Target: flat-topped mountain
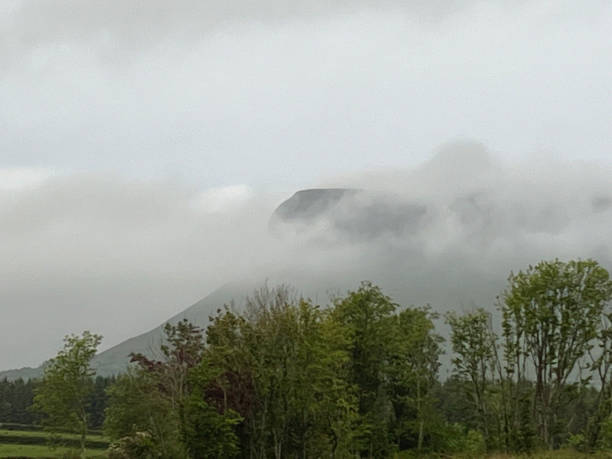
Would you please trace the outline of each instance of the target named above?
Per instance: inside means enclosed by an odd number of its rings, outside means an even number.
[[[340,188],[302,189],[279,205],[271,216],[269,227],[271,232],[278,235],[288,231],[294,234],[307,234],[311,231],[323,240],[327,237],[341,237],[347,240],[367,240],[389,232],[398,233],[417,225],[425,213],[425,207],[413,204],[408,204],[389,196],[358,189]],[[274,279],[278,282],[291,283],[301,287],[308,284],[307,293],[314,296],[323,295],[331,288],[351,288],[351,283],[341,281],[342,273],[337,273],[338,280],[327,279],[322,275],[312,272],[288,273],[279,266],[277,271],[262,273],[256,280],[232,282],[218,289],[167,321],[173,323],[185,318],[203,327],[207,325],[210,317],[219,308],[232,302],[237,309],[242,306],[246,297],[268,280]],[[124,341],[97,355],[91,363],[99,375],[107,376],[124,371],[128,363],[130,353],[141,353],[154,357],[162,339],[164,323],[149,331]],[[34,378],[42,375],[42,366],[37,368],[26,368],[0,372],[0,379]],[[351,282],[362,280],[356,277]]]
[[[451,173],[470,161],[455,160],[450,167],[421,170],[423,176],[436,175],[435,184],[450,182],[452,186],[427,189],[421,193],[417,175],[413,177],[411,192],[402,195],[351,188],[324,188],[298,191],[279,205],[269,219],[269,230],[275,236],[269,241],[281,254],[275,263],[258,268],[248,280],[235,279],[168,320],[173,323],[185,318],[203,327],[207,326],[210,316],[226,304],[233,302],[237,309],[242,307],[247,296],[267,282],[272,286],[283,283],[302,289],[298,292],[320,304],[326,304],[331,294],[343,294],[363,280],[371,280],[402,305],[431,304],[436,311],[469,309],[475,306],[489,307],[495,314],[494,300],[504,287],[508,272],[552,256],[594,257],[609,267],[610,258],[604,245],[576,254],[559,234],[582,237],[585,222],[601,228],[609,228],[611,201],[608,194],[598,193],[570,206],[567,199],[554,199],[545,194],[531,194],[531,199],[525,199],[514,182],[488,179],[486,167],[477,168],[462,182]],[[110,375],[123,371],[128,364],[130,352],[140,352],[155,358],[163,333],[160,326],[120,343],[96,356],[92,363],[100,375]],[[0,378],[32,378],[42,375],[42,367],[0,372]],[[552,248],[541,242],[563,241]],[[516,182],[523,187],[530,187],[529,182]]]

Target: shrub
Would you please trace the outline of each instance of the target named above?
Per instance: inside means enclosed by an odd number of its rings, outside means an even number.
[[[579,433],[578,434],[574,434],[570,436],[567,440],[566,445],[574,449],[581,451],[585,449],[586,443],[585,437],[583,434]]]
[[[109,459],[128,459],[136,457],[144,459],[152,459],[162,456],[155,451],[155,445],[149,433],[145,432],[137,432],[133,435],[124,437],[117,441],[112,443],[109,447]]]
[[[470,429],[467,433],[465,444],[464,451],[471,454],[481,455],[485,453],[486,449],[486,445],[484,437],[482,433],[478,431]]]

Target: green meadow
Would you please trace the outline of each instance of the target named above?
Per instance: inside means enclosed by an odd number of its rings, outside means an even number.
[[[0,458],[66,458],[79,457],[79,450],[78,445],[79,439],[78,435],[66,433],[58,434],[52,436],[48,433],[40,430],[16,430],[0,429]],[[88,447],[86,451],[87,457],[97,458],[104,458],[108,442],[106,438],[101,435],[88,435]]]

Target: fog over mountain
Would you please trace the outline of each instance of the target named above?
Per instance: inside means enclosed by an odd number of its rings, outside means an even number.
[[[579,162],[506,163],[477,143],[465,142],[445,145],[428,161],[414,169],[372,172],[330,179],[316,189],[272,196],[255,190],[227,189],[203,194],[171,183],[126,181],[77,176],[57,176],[28,187],[3,193],[0,209],[3,224],[2,253],[11,263],[2,265],[6,288],[1,291],[1,304],[10,306],[15,321],[3,321],[1,335],[4,368],[35,364],[52,355],[63,334],[88,329],[104,334],[106,348],[161,324],[175,313],[205,323],[209,314],[232,299],[238,306],[253,289],[264,284],[291,283],[302,293],[325,305],[330,295],[341,294],[367,278],[405,305],[430,303],[437,311],[469,309],[476,305],[493,309],[496,295],[504,288],[508,273],[544,258],[594,257],[610,270],[612,266],[610,231],[612,224],[612,170],[608,164]],[[125,360],[128,350],[154,349],[159,330],[138,341],[135,349],[123,346],[106,354],[108,369]],[[180,310],[223,285],[221,289],[183,314]]]
[[[152,330],[184,311],[207,316],[207,310],[233,298],[237,302],[260,283],[289,282],[322,304],[331,292],[343,292],[367,278],[404,303],[430,303],[439,310],[493,304],[509,272],[544,258],[594,257],[610,268],[612,91],[612,3],[537,0],[525,2],[471,0],[203,1],[3,0],[0,11],[0,369],[39,365],[61,348],[63,335],[88,329],[105,335],[101,351]],[[105,356],[125,352],[121,346]]]

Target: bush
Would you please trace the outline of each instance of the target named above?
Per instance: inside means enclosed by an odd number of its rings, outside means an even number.
[[[486,445],[484,437],[481,432],[474,430],[469,430],[466,437],[465,442],[464,450],[466,453],[480,455],[484,454],[486,451]]]
[[[444,423],[439,430],[437,441],[439,445],[436,449],[448,453],[458,453],[464,451],[466,446],[465,445],[466,441],[465,426],[459,423]]]
[[[612,449],[612,419],[608,419],[601,423],[601,427],[599,439],[598,444],[598,448],[606,450]]]
[[[155,445],[149,433],[145,432],[137,432],[133,435],[124,437],[110,445],[108,451],[109,459],[128,459],[136,457],[144,459],[150,459],[160,457],[162,456],[155,451]]]
[[[122,438],[112,443],[108,449],[108,459],[131,459],[135,458],[142,459],[169,458],[185,458],[189,456],[182,445],[176,441],[171,441],[162,445],[148,432],[139,432]]]

